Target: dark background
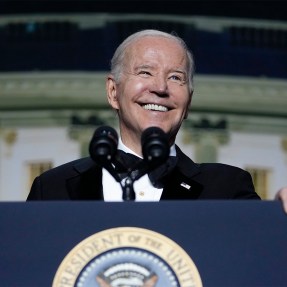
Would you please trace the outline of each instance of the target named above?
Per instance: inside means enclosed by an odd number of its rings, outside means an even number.
[[[230,1],[204,0],[200,1],[194,0],[175,0],[171,1],[159,0],[147,0],[143,1],[137,0],[130,1],[124,0],[75,0],[71,1],[67,0],[41,0],[33,1],[21,0],[15,1],[13,0],[7,1],[0,0],[0,14],[43,13],[77,13],[81,12],[98,13],[104,12],[115,13],[147,13],[183,15],[199,15],[220,16],[261,19],[286,20],[287,16],[286,9],[286,1],[283,0],[279,1],[244,1],[228,0]]]
[[[62,20],[46,20],[44,23],[27,18],[27,22],[13,19],[0,25],[0,72],[28,71],[105,71],[109,69],[110,60],[116,48],[124,38],[135,32],[144,29],[158,29],[169,33],[174,32],[183,38],[194,54],[197,74],[229,75],[258,77],[287,78],[287,29],[282,25],[264,25],[265,20],[286,22],[287,15],[284,1],[230,1],[160,0],[133,1],[121,0],[45,0],[29,1],[25,0],[11,1],[0,0],[0,16],[35,15],[49,14],[56,15],[80,14],[85,15],[101,13],[116,14],[147,14],[168,15],[179,16],[174,18],[156,18],[149,20],[144,18],[126,19],[107,21],[103,27],[81,28],[77,22]],[[198,16],[236,18],[261,22],[260,26],[235,24],[231,21],[222,31],[205,30],[181,22],[181,15],[187,17]]]

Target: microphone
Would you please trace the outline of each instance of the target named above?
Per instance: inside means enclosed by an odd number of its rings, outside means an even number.
[[[151,170],[155,169],[163,163],[167,161],[170,149],[167,136],[159,127],[150,127],[143,131],[141,138],[143,161],[141,161],[137,164],[131,170],[127,170],[127,175],[117,173],[112,163],[117,154],[118,138],[117,132],[112,128],[108,126],[101,126],[95,131],[89,146],[90,157],[98,164],[106,169],[114,177],[116,181],[120,182],[123,192],[123,200],[128,201],[135,200],[135,193],[133,187],[133,182]]]
[[[157,127],[150,127],[143,131],[141,138],[142,152],[144,160],[146,161],[150,169],[154,169],[163,163],[168,160],[170,149],[168,141],[168,138],[165,132],[161,129]]]
[[[166,162],[169,156],[169,152],[170,150],[168,142],[168,138],[166,134],[160,128],[156,127],[150,127],[143,131],[141,138],[142,152],[143,156],[143,160],[134,166],[128,173],[128,175],[121,183],[123,190],[123,201],[131,201],[135,200],[135,193],[133,187],[134,181],[137,180],[145,174],[161,165],[162,163]]]
[[[155,169],[167,161],[169,157],[170,149],[167,136],[165,132],[161,129],[157,127],[150,127],[143,131],[141,138],[141,144],[142,148],[143,160],[139,162],[129,171],[128,175],[133,181],[137,180],[145,174]]]
[[[95,131],[89,146],[89,152],[91,157],[95,162],[100,164],[105,167],[111,165],[111,163],[115,156],[117,151],[118,140],[118,136],[116,130],[111,127],[107,126],[102,126],[98,128]]]

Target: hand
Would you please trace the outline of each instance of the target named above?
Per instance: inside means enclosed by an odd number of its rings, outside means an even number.
[[[275,199],[281,200],[283,205],[283,208],[287,215],[287,187],[283,187],[285,188],[281,188],[277,193],[275,197]]]

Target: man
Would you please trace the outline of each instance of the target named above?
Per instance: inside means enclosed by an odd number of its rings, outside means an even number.
[[[183,153],[175,144],[175,139],[183,121],[187,116],[193,93],[193,75],[194,65],[193,58],[182,39],[169,34],[154,30],[145,30],[129,36],[117,49],[111,62],[111,72],[106,81],[107,98],[110,105],[118,113],[120,134],[119,149],[133,154],[142,157],[141,144],[141,135],[144,130],[152,126],[159,127],[167,134],[170,147],[170,155],[176,159],[173,169],[162,178],[163,186],[153,186],[147,174],[135,182],[136,201],[156,201],[168,199],[259,199],[259,196],[255,193],[251,177],[247,172],[238,168],[222,164],[196,164]],[[31,189],[28,200],[84,200],[92,199],[110,201],[122,201],[122,191],[120,186],[107,171],[88,158],[74,161],[53,169],[36,178]]]

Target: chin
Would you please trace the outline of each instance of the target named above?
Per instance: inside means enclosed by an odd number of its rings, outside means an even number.
[[[165,132],[167,132],[166,128],[165,128],[161,125],[160,124],[152,123],[153,124],[146,125],[146,127],[142,130],[144,130],[151,127],[157,127],[161,129]]]

